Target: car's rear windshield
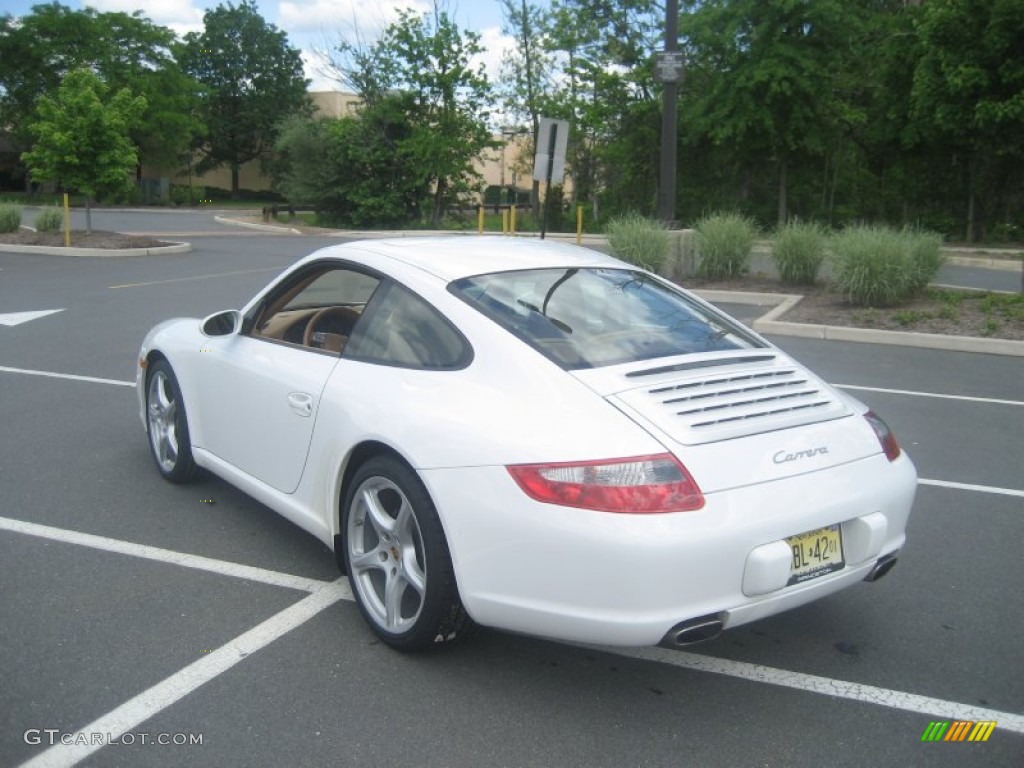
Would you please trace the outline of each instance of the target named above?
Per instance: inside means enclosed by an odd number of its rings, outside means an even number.
[[[450,291],[566,369],[589,368],[684,354],[762,347],[762,343],[738,324],[706,308],[674,288],[641,272],[624,269],[583,268],[561,268],[504,272],[464,278],[451,283]]]

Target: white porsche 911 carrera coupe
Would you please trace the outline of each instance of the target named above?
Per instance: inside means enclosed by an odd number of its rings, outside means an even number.
[[[474,623],[551,638],[616,645],[685,645],[884,575],[896,561],[916,489],[916,471],[883,421],[856,400],[825,383],[771,344],[701,300],[654,274],[586,249],[536,240],[470,236],[363,241],[328,247],[298,261],[240,310],[164,322],[147,334],[138,359],[137,398],[156,466],[167,480],[183,483],[204,467],[332,546],[371,630],[394,648],[411,650],[461,637]]]

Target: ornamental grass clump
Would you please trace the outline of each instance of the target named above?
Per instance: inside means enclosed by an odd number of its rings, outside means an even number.
[[[854,305],[881,307],[891,306],[921,291],[933,276],[941,263],[936,236],[906,230],[901,232],[883,227],[862,225],[850,228],[834,237],[831,244],[834,261],[833,279],[843,295]]]
[[[11,203],[0,204],[0,233],[9,233],[18,231],[21,223],[21,206]]]
[[[698,259],[698,275],[705,278],[718,279],[737,278],[748,271],[751,252],[757,230],[753,220],[738,214],[720,214],[707,215],[695,224]]]
[[[606,228],[609,245],[615,256],[623,260],[654,272],[660,272],[665,262],[669,247],[669,233],[659,221],[647,218],[635,213],[629,213],[610,219]]]
[[[819,269],[824,260],[827,238],[826,230],[818,223],[794,220],[779,228],[772,239],[772,257],[783,282],[791,284],[808,285],[816,282]]]
[[[58,208],[53,206],[49,206],[41,209],[35,220],[35,228],[40,232],[56,233],[62,231],[64,217],[62,211]]]
[[[942,236],[936,233],[922,230],[904,230],[903,235],[907,240],[912,262],[915,268],[915,272],[911,282],[911,292],[916,293],[923,291],[935,276],[945,260],[945,256],[941,252]]]

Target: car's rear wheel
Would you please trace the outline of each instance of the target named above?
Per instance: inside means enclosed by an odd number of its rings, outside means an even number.
[[[462,636],[472,624],[459,598],[449,551],[437,512],[423,484],[413,471],[395,458],[380,455],[369,460],[357,470],[351,480],[343,509],[346,568],[359,609],[377,636],[396,649],[410,651],[451,641]]]
[[[177,380],[170,365],[163,359],[150,364],[147,370],[146,407],[148,432],[151,454],[162,476],[171,482],[182,483],[193,479],[198,471],[193,459],[184,403]]]

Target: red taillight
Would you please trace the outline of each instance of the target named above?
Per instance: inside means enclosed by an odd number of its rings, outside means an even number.
[[[704,498],[698,486],[682,464],[671,453],[657,455],[592,461],[508,466],[508,471],[526,494],[537,501],[592,510],[620,513],[661,513],[698,510],[704,505]]]
[[[864,414],[864,418],[868,421],[875,433],[889,461],[895,461],[900,455],[901,449],[895,436],[886,423],[872,411],[869,411]]]

